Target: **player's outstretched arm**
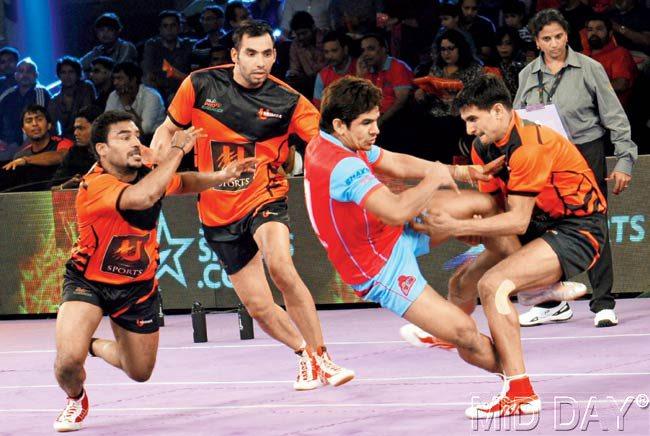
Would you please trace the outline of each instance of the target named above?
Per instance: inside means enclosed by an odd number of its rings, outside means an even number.
[[[188,130],[176,132],[168,143],[162,145],[158,152],[158,160],[160,163],[148,174],[141,180],[135,184],[126,188],[120,198],[119,207],[122,210],[144,210],[153,206],[165,193],[184,155],[191,151],[195,143],[197,138],[201,136],[202,130],[191,127]]]
[[[182,130],[181,128],[172,122],[168,115],[165,120],[156,130],[150,144],[150,147],[154,153],[155,158],[157,158],[159,153],[162,148],[166,147],[167,144],[170,144],[175,133]],[[158,159],[154,159],[157,163]]]
[[[256,158],[246,158],[246,159],[234,161],[225,166],[222,170],[214,172],[184,172],[179,174],[182,181],[182,193],[197,193],[205,190],[236,179],[246,172],[254,172],[257,164]]]
[[[406,190],[398,194],[391,192],[386,186],[382,186],[369,194],[363,205],[363,207],[375,215],[386,224],[393,225],[402,225],[412,219],[423,211],[427,206],[432,195],[442,186],[452,184],[457,189],[445,165],[436,162],[425,174],[423,179],[414,187]]]

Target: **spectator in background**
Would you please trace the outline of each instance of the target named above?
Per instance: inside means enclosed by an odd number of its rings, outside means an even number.
[[[249,10],[252,18],[265,21],[274,29],[279,27],[280,23],[280,9],[282,5],[282,0],[256,0],[249,4]]]
[[[618,195],[627,188],[631,180],[631,173],[638,154],[637,146],[631,139],[630,124],[601,64],[585,55],[575,52],[568,44],[568,23],[558,10],[551,9],[538,12],[531,21],[531,28],[541,52],[540,56],[521,71],[519,78],[520,85],[512,107],[519,109],[538,104],[554,104],[572,141],[580,151],[594,172],[602,192],[607,196],[607,180],[612,182],[614,194]],[[593,290],[589,309],[596,314],[594,324],[599,327],[616,326],[618,320],[614,311],[615,301],[612,295],[613,277],[611,250],[607,231],[606,242],[598,259],[588,274]],[[559,304],[554,302],[534,307],[527,312],[520,315],[520,324],[528,326],[569,319],[573,314],[565,301]],[[610,142],[614,145],[616,161],[613,171],[608,176],[604,153]]]
[[[434,93],[427,93],[421,88],[415,91],[414,95],[418,112],[422,121],[418,123],[426,132],[424,136],[428,138],[436,138],[436,147],[418,151],[417,155],[432,160],[438,160],[447,164],[452,163],[454,155],[460,154],[459,142],[463,137],[465,129],[463,121],[452,112],[452,105],[458,88],[482,75],[483,71],[482,67],[475,59],[471,52],[470,46],[461,32],[454,29],[448,29],[434,43],[432,49],[433,63],[428,74],[431,77],[461,82],[457,85],[446,90],[441,89]],[[427,141],[429,148],[432,142]]]
[[[81,178],[91,167],[96,161],[94,155],[90,149],[90,142],[92,126],[93,121],[102,114],[103,110],[95,106],[88,106],[80,109],[74,121],[74,144],[65,156],[52,177],[51,183],[54,185],[59,185],[69,181],[69,179],[76,179],[72,184],[66,183],[66,188],[72,188],[77,186]]]
[[[426,55],[430,48],[438,25],[435,15],[433,2],[426,2],[419,0],[383,0],[385,14],[389,16],[387,26],[391,36],[389,50],[392,56],[397,57],[410,65],[418,65],[422,57]]]
[[[650,12],[642,3],[635,0],[615,0],[614,3],[615,8],[610,13],[610,17],[612,21],[612,26],[618,44],[630,50],[634,56],[643,59],[647,59],[650,54]]]
[[[101,56],[91,61],[91,69],[89,75],[89,77],[95,88],[96,96],[95,105],[103,109],[106,107],[106,103],[110,94],[114,89],[112,78],[112,71],[115,65],[112,59],[104,56]]]
[[[313,97],[312,101],[317,108],[320,108],[321,99],[324,91],[331,83],[338,79],[347,75],[356,75],[356,70],[357,60],[353,58],[349,55],[349,40],[342,32],[330,31],[323,38],[323,48],[324,58],[327,65],[317,74],[314,89]]]
[[[225,46],[228,51],[234,48],[233,37],[234,32],[240,25],[242,22],[250,18],[250,14],[248,10],[241,1],[232,1],[227,4],[225,11],[225,26],[227,33],[220,39],[219,44]]]
[[[331,28],[330,17],[330,0],[284,0],[283,9],[281,13],[281,28],[286,38],[291,38],[291,33],[290,22],[296,12],[301,11],[307,12],[313,17],[316,28],[326,31]]]
[[[400,130],[407,130],[400,124],[404,119],[404,111],[411,92],[413,75],[411,68],[401,60],[388,56],[386,41],[379,34],[367,34],[362,38],[361,43],[362,54],[357,63],[357,75],[369,80],[382,90],[382,98],[378,123],[381,128],[381,132],[377,143],[394,150],[396,147],[403,146],[404,141],[408,141],[404,135],[400,135]]]
[[[508,0],[503,5],[502,12],[503,10],[503,20],[504,26],[514,29],[518,32],[520,39],[526,44],[534,45],[533,37],[527,25],[525,4],[519,0]]]
[[[15,74],[16,68],[19,58],[19,51],[12,47],[7,46],[0,48],[0,94],[12,86],[16,85]]]
[[[26,107],[35,104],[46,107],[49,103],[51,97],[47,89],[38,84],[38,67],[31,58],[26,58],[18,62],[15,74],[16,85],[6,90],[0,96],[0,161],[6,161],[12,158],[15,153],[23,143],[23,135],[21,114]]]
[[[523,43],[519,36],[519,32],[515,29],[511,27],[500,27],[496,33],[496,49],[499,60],[498,67],[504,82],[512,95],[516,94],[518,87],[518,78],[519,72],[523,69],[526,64],[526,59],[525,54],[522,49]]]
[[[204,8],[200,16],[200,23],[206,36],[195,43],[193,49],[193,69],[204,67],[208,65],[209,61],[209,55],[210,49],[220,44],[219,42],[226,32],[223,31],[224,19],[224,14],[223,9],[216,5],[212,5]]]
[[[382,0],[331,0],[330,5],[330,15],[333,30],[345,33],[352,31],[364,34],[374,31],[377,25],[377,13],[382,12]]]
[[[586,19],[593,13],[592,9],[580,0],[560,0],[561,5],[559,10],[567,21],[569,25],[568,33],[569,37],[569,46],[576,51],[582,51],[583,47],[580,38],[580,32],[585,26]]]
[[[226,64],[231,63],[229,53],[227,49],[224,46],[218,45],[211,48],[210,51],[210,57],[209,66],[211,67],[218,66]]]
[[[106,56],[112,59],[115,63],[126,62],[126,61],[137,62],[138,54],[136,48],[132,43],[119,38],[122,29],[122,25],[118,16],[113,13],[104,13],[95,20],[94,26],[96,38],[100,44],[96,46],[81,58],[81,62],[84,73],[90,70],[92,60],[100,56]]]
[[[27,190],[33,190],[40,187],[32,184],[39,182],[49,182],[54,172],[69,150],[73,145],[72,141],[68,139],[49,135],[52,128],[52,121],[44,106],[32,104],[26,107],[19,116],[24,134],[28,138],[28,142],[25,146],[15,153],[11,162],[3,166],[3,170],[13,172],[15,184],[26,185]]]
[[[586,30],[587,42],[583,54],[591,57],[599,62],[604,68],[611,83],[612,87],[616,93],[623,107],[627,108],[630,99],[631,93],[638,71],[637,67],[631,54],[625,47],[618,46],[615,41],[613,35],[612,23],[604,14],[594,14],[586,21]]]
[[[146,85],[157,89],[161,94],[165,102],[170,101],[181,82],[191,70],[193,41],[187,38],[179,38],[181,22],[180,12],[173,10],[165,10],[159,13],[159,36],[151,38],[145,42],[142,65],[144,75],[143,81]]]
[[[462,15],[461,20],[461,28],[467,32],[472,36],[478,55],[484,64],[489,64],[494,53],[495,41],[495,26],[489,19],[478,14],[479,0],[460,0],[459,4],[461,8]]]
[[[116,89],[109,96],[106,107],[106,111],[114,110],[125,111],[135,116],[142,135],[142,143],[148,143],[156,128],[164,121],[166,116],[164,103],[159,93],[155,89],[142,85],[142,70],[137,64],[130,62],[125,62],[116,65],[113,70],[113,82]]]
[[[470,47],[472,55],[476,57],[477,60],[480,60],[476,53],[476,47],[472,35],[461,27],[461,19],[462,13],[459,4],[443,3],[438,6],[438,12],[440,20],[440,27],[434,39],[434,42],[438,40],[447,30],[452,29],[459,31],[466,39]]]
[[[295,37],[290,46],[290,62],[289,69],[286,74],[288,84],[300,92],[311,100],[316,76],[321,69],[326,65],[324,56],[323,45],[323,32],[315,27],[314,19],[307,11],[299,11],[294,14],[290,25]]]
[[[80,61],[76,58],[69,56],[65,56],[57,60],[56,67],[56,72],[57,76],[61,82],[61,88],[59,92],[53,96],[47,108],[54,127],[54,131],[67,138],[72,139],[74,132],[74,120],[78,111],[83,107],[88,106],[94,103],[96,97],[95,90],[90,82],[82,79],[82,70]]]

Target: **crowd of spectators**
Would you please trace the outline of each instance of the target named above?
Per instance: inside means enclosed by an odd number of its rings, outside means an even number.
[[[650,144],[650,112],[643,96],[650,95],[650,14],[646,0],[332,0],[288,0],[224,1],[194,0],[183,10],[159,10],[157,27],[146,41],[129,41],[123,38],[128,28],[139,24],[121,21],[118,10],[101,14],[93,23],[96,46],[86,53],[70,53],[56,61],[56,74],[61,84],[48,90],[39,83],[39,68],[29,55],[7,45],[0,50],[0,190],[49,188],[86,171],[93,159],[87,152],[89,125],[95,117],[106,110],[120,109],[132,113],[138,119],[145,144],[165,117],[165,111],[183,79],[193,70],[229,63],[233,31],[246,18],[266,19],[277,31],[277,61],[272,73],[312,100],[318,107],[324,89],[337,78],[350,74],[365,77],[382,89],[379,144],[390,149],[446,162],[466,156],[470,138],[465,134],[462,120],[452,111],[454,96],[463,84],[484,73],[500,75],[514,97],[520,90],[520,71],[542,56],[539,37],[530,29],[530,18],[542,9],[557,8],[568,24],[568,49],[592,58],[603,65],[609,81],[600,86],[612,86],[630,121],[632,138],[639,146],[640,152],[647,152]]]

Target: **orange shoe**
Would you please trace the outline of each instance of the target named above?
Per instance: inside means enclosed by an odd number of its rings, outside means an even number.
[[[503,417],[515,415],[521,415],[536,414],[540,413],[541,407],[541,402],[538,396],[534,393],[528,377],[523,377],[512,380],[504,379],[504,388],[502,393],[496,398],[492,402],[480,404],[466,408],[465,415],[471,419],[485,419],[497,417]]]
[[[340,366],[332,361],[325,346],[319,348],[316,357],[319,368],[319,375],[323,384],[329,384],[333,386],[339,386],[352,380],[355,376],[354,371]]]
[[[439,348],[445,350],[451,350],[457,347],[453,344],[437,338],[418,327],[412,324],[406,324],[400,328],[400,334],[404,340],[414,346],[421,348]]]
[[[312,390],[322,385],[321,381],[319,377],[319,368],[316,359],[315,353],[308,351],[306,348],[295,353],[299,356],[298,365],[298,375],[293,386],[295,390],[303,391],[306,390]]]
[[[66,406],[53,424],[55,431],[62,432],[76,431],[82,429],[82,423],[89,411],[89,402],[85,390],[82,393],[81,397],[76,400],[68,397]]]

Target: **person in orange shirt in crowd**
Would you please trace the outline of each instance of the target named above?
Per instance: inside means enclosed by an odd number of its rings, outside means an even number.
[[[591,57],[602,64],[614,90],[619,98],[623,107],[627,108],[633,86],[638,73],[637,67],[629,50],[617,44],[613,34],[612,22],[607,16],[600,14],[593,14],[586,22],[586,32],[583,33],[587,40],[583,45],[584,49],[583,54]]]
[[[294,351],[298,356],[298,376],[294,385],[295,390],[312,390],[324,383],[337,386],[352,380],[354,372],[334,364],[327,352],[313,298],[296,270],[291,257],[287,197],[289,185],[281,167],[290,156],[289,135],[294,133],[307,142],[318,134],[319,114],[309,100],[269,73],[277,57],[271,28],[265,22],[252,20],[243,22],[234,32],[234,48],[230,51],[234,65],[208,68],[191,73],[181,85],[169,109],[167,118],[155,134],[151,148],[155,150],[166,144],[175,132],[192,125],[203,128],[208,137],[199,141],[195,150],[196,161],[199,171],[213,171],[234,160],[255,156],[259,161],[255,171],[245,172],[237,179],[202,193],[199,198],[198,209],[206,240],[217,255],[237,294],[250,314],[265,332]],[[268,268],[270,276],[284,297],[286,311],[275,303],[265,274],[264,262]]]
[[[154,308],[157,292],[156,270],[159,258],[156,230],[164,195],[201,191],[237,178],[242,172],[254,169],[255,159],[234,162],[217,172],[196,173],[175,173],[183,156],[191,151],[201,130],[192,128],[175,134],[169,142],[161,145],[158,152],[158,165],[153,169],[143,163],[142,146],[139,139],[140,133],[133,114],[109,110],[94,121],[91,135],[92,151],[98,161],[83,178],[75,202],[79,235],[64,273],[62,303],[57,314],[55,376],[60,386],[68,396],[67,404],[54,423],[54,430],[63,432],[79,430],[89,410],[89,400],[83,385],[86,377],[84,365],[88,353],[101,358],[111,365],[122,370],[133,380],[143,382],[149,379],[155,365],[159,335],[158,315]],[[115,340],[92,338],[104,313],[109,315]]]

